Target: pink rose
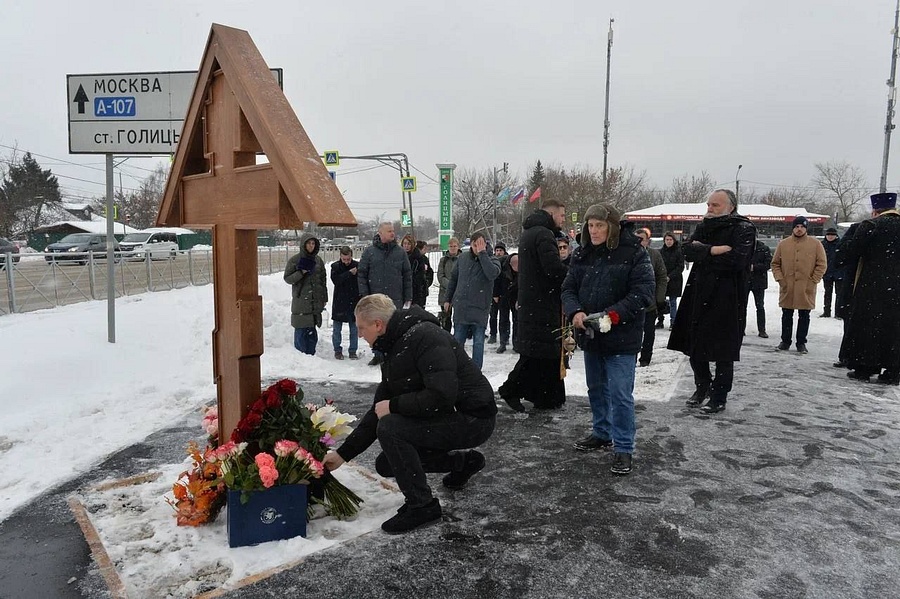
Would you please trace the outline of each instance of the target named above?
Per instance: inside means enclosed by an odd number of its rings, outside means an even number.
[[[264,452],[261,452],[255,456],[254,460],[257,465],[261,470],[264,468],[275,468],[275,458],[269,454]]]
[[[273,467],[260,467],[259,474],[264,487],[269,488],[273,486],[278,478],[279,474],[277,470]]]
[[[274,450],[275,454],[279,457],[284,457],[291,454],[296,452],[299,447],[298,443],[290,440],[281,440],[276,442],[274,446]]]

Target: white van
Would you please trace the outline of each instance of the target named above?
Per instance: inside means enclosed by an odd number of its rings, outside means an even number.
[[[148,256],[152,259],[165,259],[176,256],[178,249],[176,233],[156,231],[144,231],[140,232],[127,234],[119,243],[119,248],[124,259],[129,260],[143,260]]]

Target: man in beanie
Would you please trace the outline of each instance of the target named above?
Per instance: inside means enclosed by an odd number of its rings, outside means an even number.
[[[732,390],[734,361],[739,361],[745,323],[749,270],[756,239],[756,229],[750,221],[737,213],[737,199],[731,190],[719,189],[710,194],[707,203],[707,212],[702,222],[682,246],[686,261],[694,263],[686,284],[669,339],[668,348],[688,354],[694,375],[695,392],[687,401],[688,407],[698,407],[710,400],[701,409],[702,413],[711,414],[724,410],[728,393]],[[715,379],[711,375],[710,362],[716,362]]]
[[[797,351],[802,354],[807,353],[807,336],[809,328],[810,311],[815,307],[816,288],[826,271],[827,265],[825,250],[821,243],[807,234],[808,224],[806,217],[798,216],[792,222],[792,234],[778,244],[772,262],[772,272],[775,280],[779,285],[779,305],[782,309],[782,324],[781,341],[777,348],[782,351],[790,349],[793,329],[793,310],[798,310],[796,346]]]
[[[837,266],[837,260],[836,253],[840,244],[837,229],[831,227],[825,230],[825,239],[821,242],[825,250],[827,265],[827,269],[823,278],[824,286],[824,310],[820,317],[831,317],[832,295],[836,298],[840,296],[843,277],[843,268]],[[841,306],[836,302],[835,307],[834,316],[839,318],[843,317]]]
[[[500,296],[498,286],[501,280],[499,276],[495,281],[490,312],[489,323],[489,344],[497,344],[498,319]],[[502,269],[504,263],[508,256],[506,246],[502,241],[498,241],[494,249],[494,255]]]
[[[614,456],[611,473],[624,476],[631,472],[635,437],[634,386],[636,355],[640,349],[646,320],[645,309],[656,304],[659,286],[649,255],[636,236],[620,224],[622,214],[610,204],[599,204],[590,207],[585,213],[581,247],[575,253],[562,289],[563,306],[576,331],[579,344],[583,350],[588,394],[592,415],[592,433],[574,444],[575,450],[588,451],[613,448]],[[605,312],[610,319],[610,329],[606,332],[596,331],[587,316]]]
[[[552,198],[543,202],[542,207],[526,218],[518,245],[519,255],[518,296],[518,337],[514,346],[520,352],[519,360],[497,393],[516,411],[526,411],[520,400],[530,401],[538,409],[557,409],[566,401],[564,380],[565,370],[561,366],[563,358],[562,336],[559,331],[563,325],[563,318],[560,292],[567,270],[560,260],[556,241],[558,232],[565,221],[565,205]]]
[[[896,208],[897,193],[872,194],[872,218],[861,222],[852,237],[846,235],[839,251],[839,265],[856,264],[856,269],[846,272],[846,285],[854,287],[845,318],[847,326],[841,348],[841,355],[850,370],[848,378],[866,381],[875,373],[879,384],[900,385],[900,304],[896,301],[900,280],[900,214]]]

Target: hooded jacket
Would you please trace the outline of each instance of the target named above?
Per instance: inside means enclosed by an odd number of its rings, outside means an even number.
[[[300,240],[300,251],[288,259],[283,276],[285,282],[292,285],[291,326],[297,329],[322,325],[322,313],[328,301],[327,282],[324,263],[318,255],[320,246],[318,238],[310,233],[304,233]],[[310,240],[315,240],[315,246],[313,252],[306,252],[306,242]]]
[[[489,382],[453,337],[441,328],[436,317],[415,305],[406,310],[397,310],[389,321],[385,333],[376,340],[373,349],[384,352],[384,361],[381,366],[382,379],[376,390],[372,408],[365,414],[358,425],[337,451],[343,459],[350,460],[366,450],[377,438],[378,418],[374,410],[374,403],[389,399],[391,413],[422,420],[422,426],[427,427],[429,418],[457,412],[479,418],[494,418],[497,412],[493,390]]]

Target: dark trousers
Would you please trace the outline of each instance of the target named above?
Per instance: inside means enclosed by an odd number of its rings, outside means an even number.
[[[492,339],[497,337],[498,324],[499,302],[494,302],[492,297],[490,309],[489,318],[489,335]]]
[[[566,401],[564,380],[560,378],[560,358],[548,359],[531,357],[520,355],[519,359],[507,379],[498,390],[501,397],[512,399],[523,399],[532,403],[539,409],[550,409],[562,406]]]
[[[517,329],[515,306],[510,306],[506,296],[501,296],[499,302],[494,305],[498,306],[497,316],[499,327],[499,339],[501,345],[507,345],[510,340],[510,333],[512,325],[512,339],[515,340]]]
[[[642,345],[639,360],[643,364],[650,364],[652,357],[655,338],[656,322],[657,312],[645,311]]]
[[[452,304],[451,307],[445,312],[441,306],[441,311],[439,315],[439,320],[442,328],[448,332],[451,332],[452,328]]]
[[[691,357],[690,362],[694,375],[695,386],[701,390],[709,390],[710,396],[710,402],[725,403],[728,395],[732,388],[734,371],[734,363],[730,361],[715,361],[715,378],[713,378],[710,368],[710,362]]]
[[[796,341],[797,344],[806,344],[810,321],[810,310],[797,310],[798,314],[797,334]],[[781,338],[783,342],[789,345],[792,341],[793,325],[793,315],[794,309],[782,308],[782,329]]]
[[[766,331],[766,319],[764,302],[765,294],[765,289],[753,286],[748,289],[747,296],[747,305],[749,308],[749,295],[752,292],[754,298],[756,313],[757,328],[760,333]]]
[[[389,414],[379,419],[376,431],[383,453],[376,458],[376,470],[384,476],[394,476],[410,508],[425,506],[433,497],[425,472],[446,472],[463,469],[465,454],[450,454],[454,450],[474,448],[484,443],[493,433],[496,417],[478,418],[457,412],[428,419],[412,418],[398,414]]]
[[[832,311],[832,292],[835,298],[839,297],[841,291],[842,279],[823,279],[824,287],[824,313],[830,315]],[[835,308],[834,315],[837,316],[842,316],[840,315],[836,305]]]

